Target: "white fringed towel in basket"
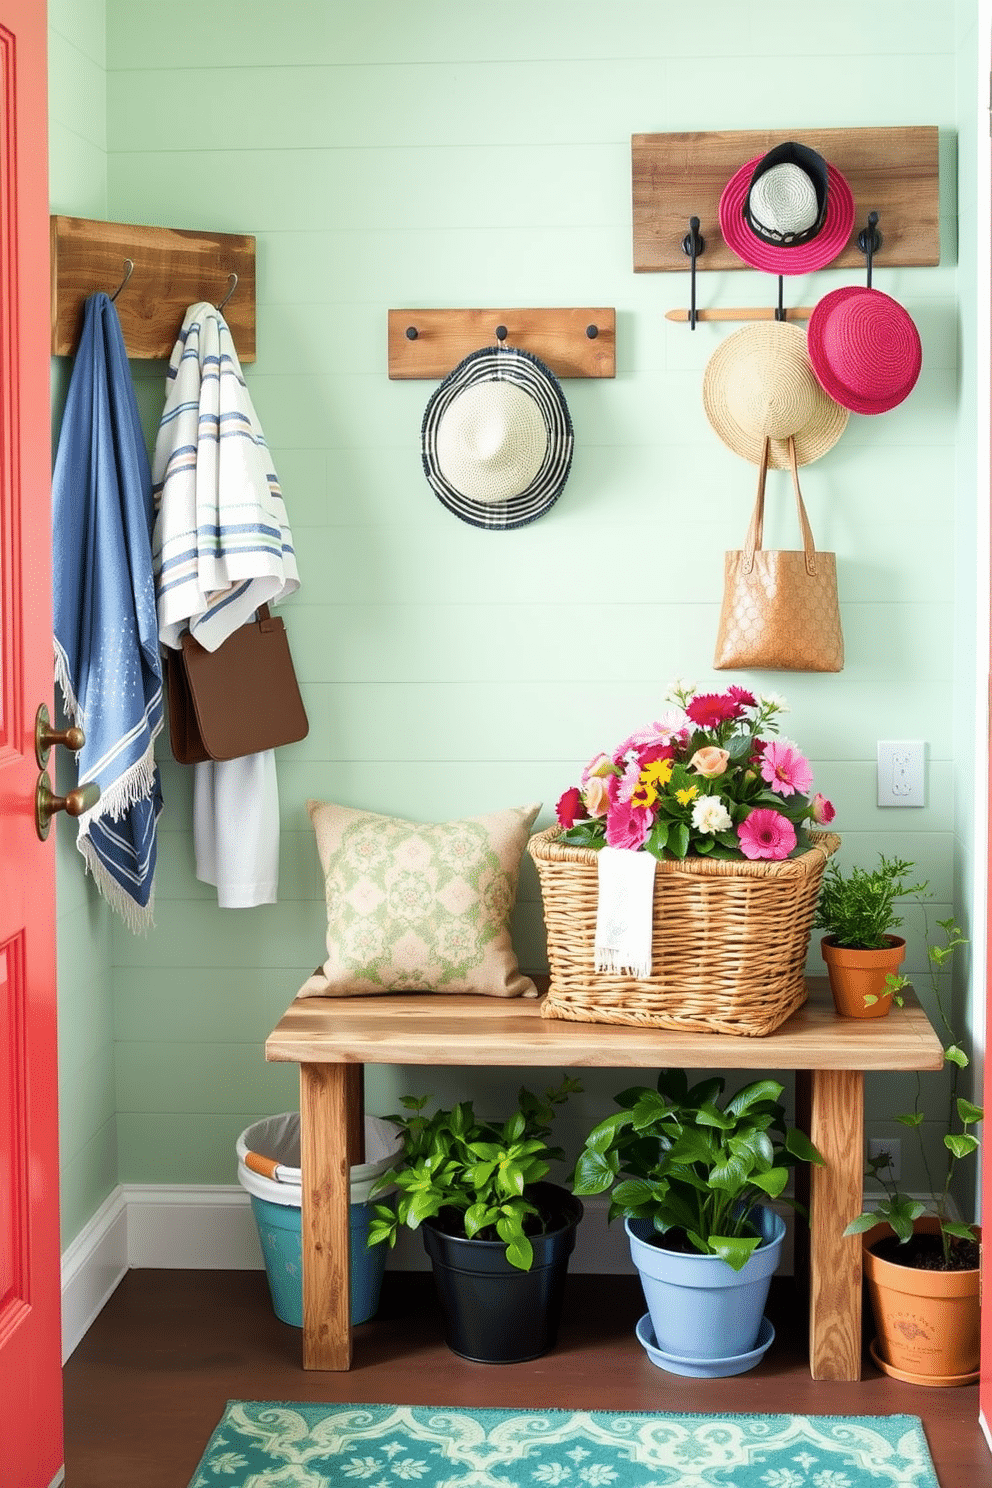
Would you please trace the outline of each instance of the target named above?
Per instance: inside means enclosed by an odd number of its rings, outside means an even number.
[[[598,895],[594,953],[595,971],[644,979],[651,975],[651,961],[655,860],[651,853],[605,847],[600,849],[598,860]]]

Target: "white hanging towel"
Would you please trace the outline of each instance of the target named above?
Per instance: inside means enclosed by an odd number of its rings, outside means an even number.
[[[596,972],[645,978],[651,975],[652,955],[653,897],[656,859],[650,853],[603,846],[598,853],[598,897],[594,951]]]
[[[214,651],[264,603],[274,604],[300,587],[296,559],[280,487],[226,321],[215,307],[202,301],[189,307],[170,359],[165,403],[152,462],[152,483],[157,512],[153,537],[160,642],[176,650],[187,628],[206,650]],[[278,885],[279,811],[274,752],[194,766],[194,842],[198,879],[216,885],[220,907],[236,908],[275,902]]]

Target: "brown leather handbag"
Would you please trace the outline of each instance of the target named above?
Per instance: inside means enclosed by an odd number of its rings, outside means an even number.
[[[725,556],[724,592],[714,659],[715,670],[745,668],[839,673],[844,666],[844,647],[837,588],[835,553],[816,550],[799,483],[795,442],[790,437],[791,470],[803,543],[801,552],[762,549],[764,495],[770,447],[766,438],[759,470],[757,497],[743,550],[728,551]]]
[[[167,658],[167,688],[171,745],[175,759],[183,764],[228,760],[260,752],[303,739],[309,728],[282,619],[271,614],[267,605],[260,605],[255,620],[240,627],[215,651],[207,651],[188,631],[181,636],[181,650],[169,650]]]

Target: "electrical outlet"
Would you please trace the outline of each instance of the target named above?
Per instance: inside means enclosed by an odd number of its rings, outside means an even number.
[[[898,1181],[901,1176],[901,1141],[897,1138],[869,1138],[867,1147],[869,1160],[873,1160],[883,1154],[889,1154],[889,1164],[880,1170],[881,1176],[891,1181]]]
[[[877,799],[879,807],[923,807],[925,803],[925,742],[921,740],[880,740],[877,744]]]

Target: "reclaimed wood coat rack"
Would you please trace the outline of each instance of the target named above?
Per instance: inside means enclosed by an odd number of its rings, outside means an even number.
[[[101,290],[114,298],[129,358],[168,360],[188,307],[201,300],[223,307],[241,363],[256,360],[255,237],[112,222],[62,216],[50,217],[51,267],[52,355],[72,355],[78,343],[84,301]]]
[[[502,344],[535,354],[559,378],[615,377],[616,316],[613,308],[569,308],[545,309],[400,309],[388,311],[388,374],[391,379],[443,379],[464,357],[486,345]]]
[[[632,136],[633,265],[635,272],[688,272],[694,231],[705,245],[692,260],[695,274],[749,268],[724,241],[719,226],[719,202],[726,184],[745,162],[758,158],[783,141],[793,139],[817,151],[844,176],[854,196],[855,212],[851,237],[828,269],[865,269],[866,253],[860,243],[869,214],[875,214],[880,245],[876,259],[877,267],[934,266],[940,262],[939,220],[938,131],[936,126],[837,128],[833,129],[639,134]],[[777,309],[769,307],[708,307],[670,310],[666,318],[677,320],[750,320],[773,318]],[[785,319],[808,319],[812,306],[785,307]]]

